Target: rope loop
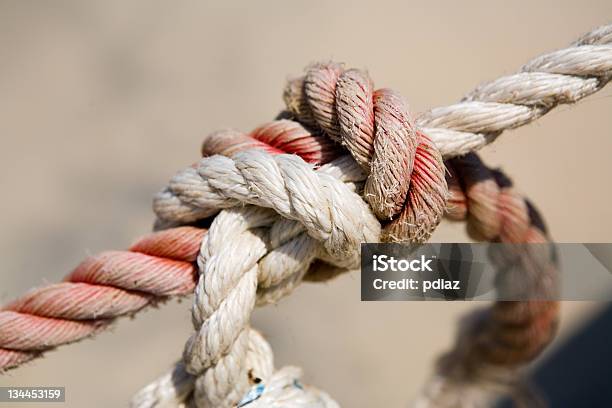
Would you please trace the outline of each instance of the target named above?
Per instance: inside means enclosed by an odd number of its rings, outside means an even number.
[[[331,62],[311,65],[304,76],[289,81],[283,93],[286,106],[291,115],[302,124],[320,129],[332,139],[342,144],[368,175],[365,185],[363,195],[377,217],[384,224],[382,241],[419,243],[426,242],[440,221],[445,209],[448,191],[444,175],[445,171],[441,154],[429,137],[419,130],[409,112],[406,100],[392,89],[374,89],[372,80],[366,72],[355,69],[344,69],[343,65]]]

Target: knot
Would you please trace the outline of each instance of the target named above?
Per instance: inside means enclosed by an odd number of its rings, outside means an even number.
[[[379,241],[380,225],[367,205],[355,191],[364,174],[348,154],[316,168],[297,155],[281,154],[276,150],[283,138],[269,138],[265,145],[260,141],[282,128],[286,137],[293,135],[304,150],[324,156],[324,143],[317,143],[318,139],[286,121],[275,121],[248,136],[230,130],[209,136],[204,152],[213,155],[178,173],[157,197],[154,206],[156,213],[164,222],[175,223],[192,222],[219,211],[202,243],[197,262],[200,275],[196,286],[192,317],[195,330],[186,345],[183,356],[185,371],[194,377],[193,399],[198,407],[230,407],[237,403],[249,387],[249,373],[255,373],[262,381],[273,381],[269,374],[257,369],[255,354],[249,351],[249,340],[253,332],[248,322],[255,305],[274,302],[291,292],[303,278],[316,258],[335,268],[354,269],[359,266],[359,243]],[[264,357],[271,358],[271,351],[264,351]],[[293,147],[285,146],[283,151],[288,151]],[[294,398],[303,398],[299,392]]]
[[[191,223],[218,213],[202,243],[197,263],[200,274],[195,290],[192,318],[195,330],[185,347],[183,355],[184,370],[194,377],[193,400],[198,407],[233,407],[249,389],[249,373],[256,373],[262,381],[273,382],[270,372],[256,369],[258,358],[249,348],[249,339],[254,336],[248,321],[255,306],[275,302],[292,291],[312,270],[320,279],[327,279],[342,271],[358,268],[360,256],[360,243],[383,240],[402,242],[425,242],[439,222],[446,206],[447,187],[441,155],[428,137],[419,131],[409,115],[407,105],[401,96],[388,89],[373,91],[368,75],[356,70],[343,71],[338,64],[313,66],[297,88],[295,80],[289,83],[285,96],[295,120],[281,119],[265,124],[248,134],[232,130],[216,132],[206,137],[202,149],[204,157],[200,162],[178,173],[155,199],[154,209],[163,225]],[[343,154],[336,141],[341,141],[351,154]],[[271,359],[271,351],[265,349],[262,355]],[[385,223],[383,234],[378,219]]]
[[[382,239],[386,241],[425,243],[439,223],[444,212],[448,193],[442,156],[430,138],[418,129],[410,114],[405,99],[395,91],[388,89],[373,90],[373,84],[367,73],[356,69],[345,70],[342,65],[333,63],[311,65],[304,76],[289,81],[284,91],[284,98],[288,111],[302,124],[320,129],[331,138],[344,146],[368,175],[363,194],[377,218],[384,223]]]

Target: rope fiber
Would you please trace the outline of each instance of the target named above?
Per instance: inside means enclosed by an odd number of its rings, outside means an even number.
[[[16,367],[56,347],[88,337],[108,327],[113,320],[172,297],[195,293],[192,314],[194,331],[185,346],[182,358],[170,372],[141,390],[131,402],[134,407],[185,406],[209,407],[262,406],[338,407],[326,393],[300,383],[301,371],[294,367],[274,368],[271,347],[249,323],[254,306],[274,303],[290,293],[304,280],[321,281],[358,268],[360,242],[426,242],[445,213],[451,219],[466,220],[470,234],[477,239],[513,243],[548,242],[545,225],[532,204],[515,192],[510,181],[501,171],[487,168],[473,151],[491,142],[505,130],[528,124],[560,104],[574,103],[604,87],[612,76],[612,24],[589,32],[567,48],[538,57],[522,67],[520,72],[480,85],[455,105],[435,108],[414,120],[402,96],[390,89],[375,89],[367,73],[335,63],[312,64],[302,76],[289,81],[283,93],[287,109],[276,119],[247,134],[234,130],[217,131],[204,139],[201,161],[179,172],[154,199],[157,231],[139,240],[126,251],[109,251],[86,259],[60,283],[37,288],[0,309],[0,371]],[[535,358],[555,335],[558,307],[557,302],[526,302],[498,302],[466,323],[453,350],[440,360],[436,373],[419,398],[421,406],[455,406],[469,396],[473,401],[482,397],[475,388],[499,389],[516,383],[517,369]],[[517,254],[533,275],[554,277],[556,268],[552,255]]]

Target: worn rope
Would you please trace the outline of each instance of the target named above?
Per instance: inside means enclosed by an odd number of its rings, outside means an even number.
[[[539,58],[533,61],[549,61],[538,63],[547,67],[564,67],[565,73],[551,73],[570,80],[572,68],[577,73],[574,79],[578,83],[588,82],[592,84],[589,89],[594,90],[601,89],[610,77],[610,63],[609,48],[612,41],[612,25],[606,25],[592,31],[577,41],[565,52],[558,51]],[[4,323],[0,328],[0,371],[17,366],[46,350],[54,348],[48,344],[59,345],[78,340],[74,323],[80,323],[78,319],[57,319],[53,322],[46,321],[46,335],[55,338],[54,342],[45,343],[41,338],[40,344],[34,344],[29,348],[16,349],[10,348],[9,335],[1,333]],[[455,130],[445,131],[435,127],[426,129],[429,136],[435,141],[436,145],[444,156],[450,156],[467,152],[479,148],[494,138],[486,136],[497,132],[488,133],[480,131],[468,132],[459,132]],[[551,85],[530,87],[528,81],[522,83],[524,96],[530,94],[528,89],[533,89],[531,98],[523,97],[522,101],[529,101],[529,106],[554,106],[558,103],[567,103],[580,100],[579,96],[587,96],[589,92],[569,92],[570,97],[562,97],[565,93]],[[502,79],[492,82],[498,84],[496,88],[484,87],[488,89],[497,89],[498,93],[489,91],[484,94],[476,91],[472,92],[474,96],[468,99],[478,99],[477,94],[491,99],[493,94],[507,94],[509,99],[518,93],[504,93],[501,87]],[[115,261],[116,274],[121,275],[128,281],[133,270]],[[5,313],[11,309],[5,306],[0,313],[2,320],[13,321],[26,318]],[[70,304],[70,296],[57,296],[54,302]],[[310,146],[302,144],[297,150],[310,148],[313,155],[320,154]],[[312,163],[317,162],[316,156],[303,156],[305,160]],[[92,312],[87,320],[91,324],[98,317]],[[94,330],[85,330],[81,324],[80,329],[85,337]],[[62,341],[61,336],[72,330],[73,335]],[[425,115],[425,116],[443,118],[441,113]],[[591,74],[580,76],[577,72],[585,72],[591,69]],[[121,314],[108,315],[104,318],[109,319],[120,316]],[[431,112],[443,112],[445,108],[435,108]],[[328,143],[319,138],[318,144],[322,143],[329,147]],[[572,61],[567,56],[578,54]],[[320,149],[328,153],[334,149]],[[101,329],[107,325],[103,324],[95,329]],[[202,218],[206,215],[202,213],[196,218]],[[45,317],[37,312],[34,316]],[[591,50],[596,50],[595,54],[589,54]],[[416,124],[423,124],[418,118]],[[445,126],[454,127],[447,122]],[[538,66],[537,63],[528,66]],[[26,330],[23,335],[29,335]],[[549,90],[544,93],[542,89]],[[156,273],[156,269],[150,273]]]
[[[425,387],[416,407],[457,407],[469,401],[476,406],[488,406],[491,399],[502,393],[508,393],[518,401],[524,401],[528,407],[532,405],[519,377],[517,370],[538,356],[554,337],[557,327],[559,302],[554,300],[557,287],[556,259],[554,251],[547,243],[549,239],[541,216],[532,204],[514,189],[511,180],[500,171],[488,168],[475,153],[447,161],[449,187],[451,194],[447,216],[455,220],[467,220],[468,231],[474,239],[511,244],[537,244],[533,245],[516,245],[514,254],[503,254],[498,263],[499,273],[509,286],[519,287],[524,296],[530,299],[521,301],[498,301],[491,308],[478,310],[462,320],[461,329],[454,348],[440,359],[434,376]],[[502,249],[507,252],[514,248],[507,244]],[[503,267],[504,262],[513,266],[509,270]]]
[[[378,218],[385,221],[382,239],[398,242],[402,241],[425,242],[438,224],[444,211],[447,192],[441,155],[427,135],[418,130],[408,111],[407,103],[400,95],[389,89],[373,90],[373,84],[367,73],[354,69],[345,70],[340,64],[329,63],[310,66],[305,76],[290,81],[285,89],[284,97],[287,108],[301,123],[319,128],[335,140],[343,144],[368,175],[364,188],[364,197]]]
[[[196,274],[194,264],[205,229],[193,227],[179,227],[151,234],[140,239],[126,251],[108,251],[86,259],[62,282],[35,289],[18,299],[4,306],[0,312],[0,371],[18,366],[57,346],[77,341],[90,336],[107,327],[116,317],[133,314],[148,305],[157,303],[173,296],[190,294],[194,290]]]
[[[588,34],[569,48],[540,57],[525,66],[522,73],[481,86],[457,105],[434,109],[412,122],[401,97],[389,90],[373,91],[371,82],[365,73],[330,64],[312,66],[303,78],[291,82],[285,95],[289,103],[288,110],[304,124],[294,135],[296,142],[278,146],[282,139],[262,131],[270,139],[263,141],[253,134],[244,147],[273,146],[206,160],[220,169],[199,165],[184,172],[156,200],[160,229],[201,220],[223,209],[247,203],[270,208],[289,220],[273,215],[276,221],[248,228],[249,239],[263,243],[265,248],[255,274],[258,292],[255,301],[262,303],[274,301],[290,291],[302,278],[323,279],[355,265],[356,253],[351,246],[363,239],[375,236],[376,224],[357,194],[365,181],[365,198],[383,225],[383,239],[395,241],[425,241],[439,221],[447,194],[440,156],[449,157],[482,147],[505,129],[520,126],[537,118],[558,104],[574,102],[602,88],[610,78],[612,55],[612,26],[604,26]],[[119,255],[100,255],[111,267],[87,266],[72,274],[78,282],[92,285],[91,309],[71,305],[79,288],[68,285],[40,289],[0,310],[0,370],[16,366],[48,349],[85,337],[106,326],[114,317],[132,313],[158,298],[187,293],[193,286],[193,264],[183,259],[184,274],[191,274],[191,283],[177,290],[147,292],[149,283],[173,270],[162,254],[158,265],[150,261],[139,263],[130,257],[122,261]],[[284,187],[298,179],[311,189],[322,188],[322,192],[283,191],[260,175],[269,171]],[[202,328],[222,302],[198,305],[196,299],[194,323]],[[314,247],[297,263],[280,250],[269,258],[268,247],[299,252],[298,238]],[[320,163],[335,159],[328,167],[314,171],[297,158],[268,156],[279,151],[294,153],[311,163]],[[370,229],[352,225],[346,215],[353,216],[365,208]],[[336,214],[319,212],[311,203],[318,202],[324,206],[341,201],[346,208],[337,209]],[[344,143],[355,161],[340,156],[326,135]],[[293,268],[294,273],[275,272],[271,261],[276,258]],[[122,290],[129,294],[103,295],[99,286]],[[218,358],[211,353],[193,371],[202,374],[202,367]],[[199,178],[210,174],[215,185],[199,184]],[[202,402],[211,395],[205,390],[198,393],[196,384],[196,394]],[[237,184],[223,184],[222,177],[236,177]],[[310,156],[299,154],[318,144]],[[284,120],[275,126],[299,126]],[[314,265],[307,275],[302,263]],[[254,191],[240,190],[246,186],[262,188]],[[253,335],[249,334],[241,341],[248,345]],[[221,390],[217,396],[230,395],[231,390]],[[255,333],[244,325],[241,333]],[[216,339],[222,347],[229,339]],[[266,257],[272,272],[265,270]],[[199,261],[200,274],[206,266]],[[154,266],[151,276],[145,271]],[[54,291],[63,295],[45,295]],[[312,132],[308,126],[322,130]],[[236,282],[220,282],[231,286]],[[504,92],[506,86],[514,91]]]
[[[505,130],[523,126],[539,118],[560,104],[572,104],[602,89],[612,79],[612,24],[600,27],[586,34],[566,48],[542,55],[525,64],[516,74],[505,76],[479,86],[467,95],[457,104],[432,109],[417,119],[417,124],[433,141],[445,158],[461,155],[478,149],[490,143]]]
[[[530,223],[536,223],[536,227],[543,229],[532,207],[519,196],[512,192],[507,182],[500,187],[495,180],[500,183],[504,180],[499,173],[494,173],[480,165],[472,167],[471,172],[467,164],[459,166],[462,162],[468,163],[468,158],[478,164],[476,156],[469,156],[461,160],[455,159],[449,167],[455,175],[455,167],[462,169],[461,176],[450,179],[451,191],[450,215],[454,218],[467,215],[467,208],[465,196],[459,194],[457,188],[457,180],[465,180],[470,187],[468,191],[471,207],[469,227],[482,239],[494,239],[499,238],[506,242],[522,242],[526,240],[526,231],[530,230]],[[200,179],[197,183],[191,176],[189,183],[184,183],[184,177],[181,172],[170,184],[170,188],[177,196],[188,195],[193,202],[197,195],[185,193],[189,191],[207,191],[197,201],[202,207],[206,209],[202,197],[215,201],[209,188],[202,188],[201,184],[215,184],[214,175],[205,172],[211,159],[221,159],[217,156],[210,159],[203,159],[195,173],[200,174]],[[213,134],[207,138],[204,145],[206,154],[224,153],[233,154],[240,150],[230,147],[235,144],[246,146],[252,146],[246,142],[251,137],[235,132]],[[318,251],[311,245],[302,245],[302,240],[290,245],[291,248],[302,248],[300,252],[301,256],[296,256],[296,251],[291,251],[291,258],[303,261],[285,270],[286,276],[292,283],[290,288],[282,293],[286,293],[292,289],[296,281],[302,277]],[[504,366],[509,364],[513,367],[536,356],[533,347],[526,347],[533,354],[526,357],[513,354],[507,361],[497,362]],[[219,258],[226,259],[231,253],[237,265],[245,263],[230,245],[229,251],[220,253]],[[232,229],[225,222],[221,222],[223,234],[240,237],[241,230]],[[291,124],[286,121],[268,123],[265,127],[275,128],[281,126],[289,127],[298,126],[297,124]],[[244,373],[252,371],[245,359],[239,366],[243,371],[237,378],[248,378]],[[208,401],[201,406],[224,406],[223,396],[212,403]],[[234,218],[235,214],[222,212],[211,227],[211,233],[216,222],[228,217]],[[197,374],[206,365],[210,366],[210,361],[202,362],[196,362],[198,368],[192,372]],[[245,188],[239,187],[240,191],[259,191],[259,187],[250,185]],[[191,339],[186,352],[188,356],[193,353],[193,345],[196,340]],[[234,318],[230,321],[239,321],[245,326],[249,316],[244,315],[239,319]],[[217,386],[214,382],[201,387],[208,392]],[[239,209],[240,217],[244,217],[251,209]],[[282,261],[269,264],[266,268],[286,264]],[[196,358],[203,354],[209,357],[210,353],[199,349]],[[219,286],[209,281],[204,287],[216,288]],[[227,186],[221,185],[217,192],[224,194]],[[165,203],[167,190],[166,191],[157,203]],[[170,207],[165,205],[161,205],[164,211],[164,216],[170,215],[166,212]],[[236,267],[226,261],[223,266],[230,264],[229,269],[235,270]],[[226,275],[230,272],[226,271],[211,276]],[[508,354],[503,350],[498,350],[498,355]],[[260,290],[259,295],[265,295],[267,290]],[[282,267],[274,275],[284,273]],[[553,313],[549,316],[553,321],[557,315]],[[146,389],[141,392],[140,397],[147,394]],[[203,262],[203,268],[206,272],[207,262]],[[533,342],[541,341],[541,338],[535,337]],[[212,349],[219,350],[220,346],[214,345]],[[232,183],[236,183],[236,177],[231,177]],[[501,187],[506,188],[503,195],[500,191]],[[178,211],[180,217],[186,214],[182,211]],[[550,340],[553,336],[548,336],[543,343]],[[240,243],[236,246],[244,248],[244,243]],[[498,178],[494,180],[492,174],[496,174]],[[241,330],[243,326],[238,325],[236,329]],[[259,222],[253,226],[262,226]],[[231,384],[235,385],[237,381],[233,380]],[[249,306],[248,313],[253,309]],[[320,169],[325,171],[325,165]],[[249,156],[255,152],[248,152]],[[191,167],[188,172],[193,173]],[[297,273],[297,278],[292,274]],[[223,367],[224,372],[228,367]],[[135,405],[139,406],[150,406],[148,405]],[[494,187],[490,188],[492,182]],[[279,296],[273,298],[277,300]],[[551,330],[549,334],[555,331]],[[220,321],[225,319],[219,318]]]
[[[263,358],[249,352],[247,340],[253,330],[247,325],[254,305],[274,302],[291,291],[302,279],[316,258],[322,259],[340,270],[355,269],[359,263],[359,243],[378,240],[381,227],[354,189],[365,176],[350,157],[344,156],[322,165],[315,170],[298,156],[283,154],[271,156],[269,148],[253,149],[250,139],[257,137],[279,145],[295,134],[302,135],[298,142],[315,141],[321,137],[312,134],[296,122],[281,120],[264,125],[249,136],[234,131],[214,133],[204,141],[204,154],[227,154],[232,157],[216,155],[202,159],[197,166],[185,169],[172,179],[168,188],[157,197],[154,207],[158,216],[169,222],[183,222],[193,220],[201,210],[211,214],[214,208],[251,204],[275,209],[271,211],[249,206],[224,210],[215,218],[203,243],[198,262],[202,274],[197,286],[193,312],[193,320],[196,331],[187,344],[183,358],[186,371],[193,375],[194,387],[193,397],[197,406],[234,406],[252,385],[249,381],[254,376],[265,384],[265,390],[274,389],[275,374],[257,372],[252,361]],[[315,398],[321,406],[334,406],[332,401],[325,402],[318,390],[305,393],[303,386],[296,399]],[[133,405],[142,407],[141,401],[151,402],[144,390],[137,397]],[[284,129],[287,137],[271,138],[280,129]],[[293,387],[285,387],[284,392],[297,393]]]

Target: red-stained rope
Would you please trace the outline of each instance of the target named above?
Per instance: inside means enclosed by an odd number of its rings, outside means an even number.
[[[151,304],[176,295],[188,295],[194,291],[196,273],[194,264],[205,229],[187,226],[170,229],[150,234],[140,239],[126,251],[108,251],[86,259],[60,283],[35,289],[0,309],[0,371],[15,367],[38,356],[44,351],[88,337],[105,328],[117,317],[132,314]]]
[[[206,229],[186,226],[155,232],[140,239],[126,251],[109,251],[87,258],[70,273],[63,282],[35,289],[0,309],[0,372],[16,367],[58,346],[74,342],[93,335],[109,326],[115,318],[136,313],[144,307],[174,296],[188,295],[193,293],[197,275],[194,264]],[[321,133],[311,132],[298,123],[287,120],[277,120],[261,126],[248,135],[233,131],[223,131],[223,137],[210,137],[203,145],[203,155],[222,154],[228,155],[243,149],[260,148],[274,154],[293,153],[314,164],[323,164],[336,158],[341,152],[338,146]]]
[[[474,152],[446,161],[450,195],[448,215],[450,219],[467,220],[469,233],[476,239],[507,243],[546,244],[549,240],[546,228],[540,215],[532,203],[515,190],[510,179],[499,170],[488,168]],[[534,359],[553,340],[557,327],[559,302],[551,299],[550,292],[544,300],[498,301],[477,325],[465,330],[458,340],[458,347],[446,358],[456,364],[458,359],[464,368],[484,363],[511,367],[521,365]],[[523,274],[535,271],[538,275],[531,277],[523,275],[524,280],[530,278],[542,281],[556,281],[556,260],[549,258],[543,260],[526,251],[523,255]],[[537,245],[532,247],[537,252]]]

